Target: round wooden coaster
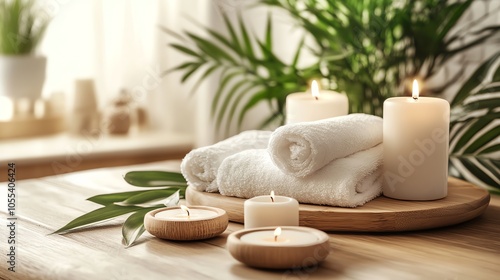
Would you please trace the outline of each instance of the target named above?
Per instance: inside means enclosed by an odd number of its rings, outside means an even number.
[[[462,180],[449,177],[448,182],[448,197],[433,201],[410,201],[396,200],[381,196],[358,208],[346,208],[303,204],[299,206],[300,211],[299,215],[300,225],[327,231],[380,232],[394,232],[427,229],[451,225],[467,221],[480,215],[485,211],[489,203],[490,197],[489,192]],[[243,204],[245,199],[224,196],[214,193],[198,192],[188,186],[186,193],[186,198],[189,204],[210,206],[224,209],[227,213],[230,221],[243,223]]]

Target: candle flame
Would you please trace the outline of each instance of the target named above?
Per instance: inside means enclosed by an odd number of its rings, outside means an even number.
[[[316,80],[313,80],[311,86],[311,93],[316,100],[318,100],[319,96],[319,91],[318,82],[317,84]]]
[[[188,218],[190,218],[190,214],[189,210],[191,210],[186,206],[184,205],[180,205],[180,208],[185,211],[187,212]]]
[[[414,100],[418,100],[419,96],[419,86],[417,81],[416,78],[413,82],[412,96]]]
[[[281,227],[279,227],[275,229],[274,234],[274,238],[275,242],[276,242],[279,235],[281,235],[281,231],[282,231]]]
[[[272,192],[271,190],[270,197],[272,201],[273,203],[275,199],[275,194],[273,190]]]

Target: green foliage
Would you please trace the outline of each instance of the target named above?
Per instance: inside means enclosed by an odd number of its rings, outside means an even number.
[[[178,34],[164,28],[163,30],[179,40],[179,43],[171,43],[171,47],[188,56],[188,61],[166,72],[179,71],[184,73],[181,82],[185,82],[198,73],[198,80],[193,90],[204,80],[209,77],[215,75],[219,76],[219,83],[212,103],[211,110],[212,117],[216,120],[217,130],[224,128],[226,132],[230,128],[232,119],[236,120],[237,126],[240,127],[246,114],[259,103],[266,102],[271,109],[271,115],[262,122],[261,127],[265,127],[273,122],[283,123],[285,99],[290,92],[305,91],[311,78],[319,76],[319,66],[315,64],[310,67],[302,68],[298,67],[298,63],[304,43],[303,41],[298,44],[292,61],[288,62],[282,61],[274,52],[272,20],[269,14],[263,39],[258,38],[248,28],[239,14],[237,22],[233,24],[225,12],[221,11],[225,31],[220,31],[206,27],[201,27],[207,34],[207,39],[188,31]]]
[[[30,0],[0,0],[0,53],[9,55],[24,54],[28,54],[33,52],[40,42],[44,34],[49,21],[36,11],[34,5],[34,1]]]
[[[453,117],[450,124],[450,165],[451,175],[457,176],[482,185],[500,189],[500,122],[500,51],[483,63],[465,83],[451,102]]]
[[[139,187],[162,187],[169,186],[166,188],[159,188],[136,191],[113,193],[94,196],[87,199],[88,200],[104,206],[95,210],[78,217],[53,233],[57,234],[66,233],[70,231],[122,216],[123,215],[132,213],[123,224],[122,229],[123,243],[127,246],[132,245],[142,234],[145,231],[143,221],[145,214],[150,211],[167,206],[172,206],[177,204],[181,198],[184,198],[187,184],[185,180],[180,173],[159,171],[136,171],[125,174],[124,179],[128,182]]]
[[[417,0],[407,1],[375,0],[368,1],[348,0],[261,0],[264,4],[276,7],[286,12],[304,29],[308,32],[316,43],[315,50],[319,61],[324,67],[322,74],[338,85],[338,89],[348,94],[352,112],[361,112],[382,115],[382,104],[386,98],[407,93],[412,88],[406,84],[416,78],[426,80],[434,76],[446,62],[498,33],[500,26],[489,26],[478,29],[477,25],[482,24],[482,20],[474,21],[459,29],[453,29],[474,0],[456,1]],[[444,84],[436,88],[425,88],[421,95],[439,93],[448,85]]]

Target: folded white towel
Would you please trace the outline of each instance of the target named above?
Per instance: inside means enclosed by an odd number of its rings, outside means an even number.
[[[266,149],[272,131],[249,130],[241,133],[212,145],[198,148],[191,151],[185,156],[181,163],[181,172],[187,181],[189,185],[199,191],[216,192],[218,189],[215,181],[218,169],[223,160],[227,157],[242,151],[249,149]]]
[[[275,165],[284,172],[299,177],[303,177],[313,173],[335,159],[342,158],[355,153],[375,146],[381,143],[383,139],[383,122],[382,118],[376,116],[364,114],[352,114],[343,116],[311,122],[296,123],[283,126],[274,131],[270,140],[268,150]]]
[[[354,207],[362,205],[380,195],[382,184],[382,168],[383,148],[381,144],[375,147],[354,154],[348,157],[335,160],[309,176],[300,178],[284,173],[275,166],[266,150],[247,150],[226,158],[220,166],[217,177],[217,184],[222,195],[249,198],[259,195],[268,195],[273,189],[276,194],[292,197],[303,203],[348,207]]]

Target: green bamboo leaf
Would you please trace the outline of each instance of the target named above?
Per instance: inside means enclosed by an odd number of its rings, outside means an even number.
[[[187,182],[181,173],[176,172],[158,171],[133,171],[127,173],[124,177],[125,181],[130,184],[135,186],[144,187],[152,187],[175,186],[187,186]]]
[[[234,45],[234,48],[235,52],[239,54],[243,54],[242,48],[238,37],[229,19],[225,13],[223,11],[222,14],[225,26],[229,33],[232,41]]]
[[[496,70],[493,76],[492,81],[495,82],[500,82],[500,65]]]
[[[257,88],[261,86],[260,84],[250,83],[252,84],[248,84],[245,88],[243,88],[238,92],[234,93],[235,97],[230,106],[230,110],[228,115],[227,118],[228,119],[226,129],[226,135],[229,131],[232,118],[233,119],[236,109],[238,109],[240,104],[240,102],[243,98],[244,97],[249,95],[253,92],[254,88]],[[236,128],[241,129],[241,125]]]
[[[220,99],[223,97],[225,91],[224,91],[226,87],[233,79],[238,78],[238,74],[239,76],[245,72],[241,70],[235,70],[237,71],[226,72],[224,73],[219,86],[215,94],[211,107],[211,116],[215,118],[215,112],[216,114],[218,108]]]
[[[474,120],[465,128],[467,129],[459,139],[456,144],[453,148],[453,152],[455,153],[460,151],[470,140],[486,126],[491,122],[491,119],[487,118],[479,118]]]
[[[455,3],[447,7],[447,11],[446,20],[442,23],[441,27],[437,30],[438,34],[436,40],[439,42],[443,41],[446,36],[448,35],[449,31],[453,29],[466,10],[468,9],[472,2],[472,0],[467,0],[467,1]]]
[[[240,28],[240,32],[242,37],[245,49],[245,52],[248,59],[252,59],[255,58],[254,50],[253,49],[249,34],[241,16],[241,14],[239,14],[238,20]]]
[[[135,206],[127,206],[107,205],[107,206],[100,208],[90,212],[78,217],[56,231],[52,234],[57,234],[69,231],[74,229],[93,224],[132,212],[143,209],[143,208]]]
[[[496,161],[491,159],[476,157],[476,160],[481,164],[488,170],[492,173],[493,173],[494,178],[500,178],[500,161]]]
[[[216,64],[206,69],[201,76],[201,77],[198,78],[198,80],[191,90],[191,93],[194,94],[204,80],[209,76],[215,71],[220,68],[221,68],[221,66],[220,64]]]
[[[174,43],[170,44],[170,46],[179,51],[188,55],[196,57],[200,57],[199,54],[192,50],[182,45],[176,44],[177,43]]]
[[[105,206],[106,205],[112,204],[117,202],[121,202],[131,197],[141,193],[147,192],[147,190],[143,190],[139,191],[134,191],[115,193],[106,194],[98,195],[88,198],[87,200],[95,203],[100,204]]]
[[[222,49],[216,45],[211,42],[192,33],[187,32],[187,34],[197,45],[205,54],[211,57],[217,61],[220,61],[220,59],[224,59],[232,63],[236,64],[236,62],[233,57],[228,54]]]
[[[265,90],[256,93],[249,99],[245,105],[241,110],[238,119],[238,128],[242,124],[244,117],[248,111],[261,101],[266,99],[267,98],[267,94]]]
[[[221,106],[220,107],[216,115],[216,130],[219,130],[220,126],[221,126],[222,120],[226,112],[226,109],[233,95],[233,93],[237,91],[248,82],[246,81],[248,80],[242,79],[241,80],[235,83],[227,92]]]
[[[485,183],[486,185],[491,186],[496,188],[500,188],[500,185],[481,169],[482,168],[474,163],[474,162],[469,159],[465,157],[458,157],[459,160],[465,168],[469,171],[471,175],[475,177],[479,180]]]
[[[301,54],[302,53],[302,49],[304,45],[305,41],[305,36],[303,36],[299,42],[299,43],[295,52],[293,60],[291,66],[291,68],[296,68]]]
[[[491,141],[493,141],[499,137],[500,135],[500,126],[496,126],[480,135],[477,139],[466,148],[463,153],[466,154],[470,154],[474,153],[478,150],[486,145]],[[493,119],[489,122],[494,121]]]
[[[272,52],[273,47],[272,32],[272,22],[271,13],[269,12],[267,16],[266,28],[265,37],[265,47],[267,50],[271,50],[271,54]]]
[[[484,109],[494,110],[496,108],[500,107],[500,97],[495,97],[497,98],[492,98],[477,100],[469,103],[463,106],[463,109],[467,111],[472,111]]]
[[[145,230],[144,225],[144,218],[147,213],[153,210],[163,207],[162,205],[157,207],[145,208],[136,212],[128,217],[124,223],[122,227],[122,232],[123,242],[126,247],[131,245],[143,234]]]
[[[187,72],[183,75],[181,79],[181,83],[183,83],[187,81],[187,79],[193,75],[199,68],[202,64],[202,63],[198,64],[193,64]]]
[[[145,191],[141,193],[135,195],[121,202],[120,205],[124,206],[131,205],[135,205],[164,199],[174,194],[178,191],[180,191],[180,197],[184,198],[186,186],[181,188],[173,188],[157,190],[153,190]]]
[[[457,105],[466,99],[477,86],[481,84],[481,83],[487,75],[490,68],[500,56],[500,52],[497,52],[492,56],[475,71],[472,75],[464,84],[458,92],[450,103],[451,107],[453,107]]]
[[[500,151],[500,144],[496,144],[494,145],[489,147],[484,149],[485,150],[480,151],[479,154],[488,154],[498,152]]]

